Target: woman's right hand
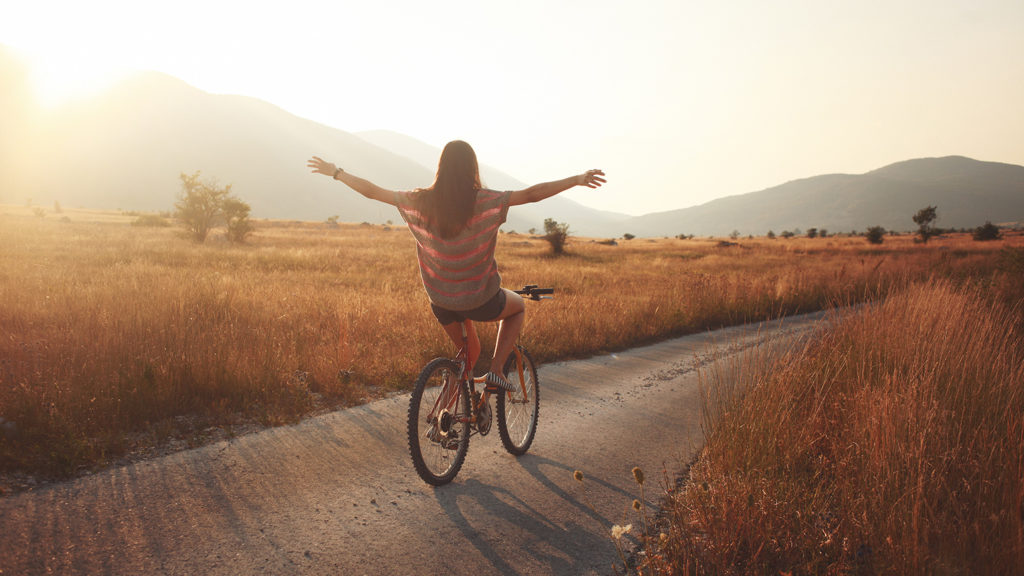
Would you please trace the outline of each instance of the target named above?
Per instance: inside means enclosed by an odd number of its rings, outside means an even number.
[[[599,187],[607,181],[603,178],[604,172],[598,169],[592,169],[583,174],[577,176],[577,185],[585,186],[591,188],[595,188]]]

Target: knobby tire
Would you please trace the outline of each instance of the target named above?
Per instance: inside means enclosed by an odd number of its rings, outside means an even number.
[[[523,347],[517,346],[523,362],[523,377],[526,382],[526,401],[523,403],[523,393],[517,363],[517,354],[511,354],[504,368],[504,376],[516,389],[511,395],[511,401],[507,392],[498,392],[496,402],[496,416],[499,434],[503,445],[508,452],[517,456],[526,453],[533,441],[536,433],[539,415],[539,383],[535,363]]]
[[[412,392],[408,415],[408,443],[414,467],[421,478],[427,483],[437,486],[451,482],[462,467],[468,450],[470,431],[469,419],[470,405],[468,388],[464,381],[454,382],[460,368],[454,361],[444,358],[437,358],[428,363],[419,376]],[[454,448],[447,448],[427,436],[431,423],[427,418],[442,391],[445,378],[452,380],[451,384],[458,387],[458,398],[455,405],[451,430],[458,436]]]

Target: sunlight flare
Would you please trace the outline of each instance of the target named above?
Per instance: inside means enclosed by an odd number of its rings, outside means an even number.
[[[91,97],[101,93],[111,87],[128,73],[126,69],[110,62],[94,58],[86,54],[77,54],[69,49],[61,48],[51,53],[38,53],[30,55],[29,59],[33,88],[37,103],[43,108],[50,109]]]

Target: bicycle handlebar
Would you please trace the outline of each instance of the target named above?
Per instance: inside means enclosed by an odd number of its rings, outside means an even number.
[[[544,299],[552,298],[552,296],[544,296],[546,295],[550,295],[554,293],[554,288],[540,288],[536,285],[526,285],[520,290],[514,290],[514,292],[523,296],[531,300],[537,301]]]

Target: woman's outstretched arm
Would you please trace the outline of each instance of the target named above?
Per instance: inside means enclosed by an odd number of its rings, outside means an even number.
[[[307,167],[311,168],[313,173],[323,174],[342,182],[365,197],[395,206],[395,192],[383,188],[365,179],[349,174],[332,163],[315,156],[307,162]]]
[[[573,176],[560,180],[538,184],[522,190],[512,192],[510,199],[510,205],[518,205],[540,201],[576,186],[586,186],[590,188],[597,188],[606,182],[603,171],[594,169],[581,174]]]

